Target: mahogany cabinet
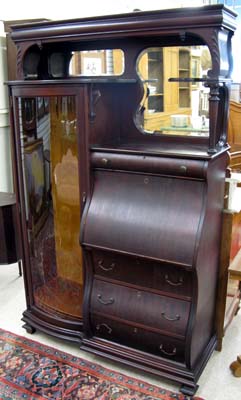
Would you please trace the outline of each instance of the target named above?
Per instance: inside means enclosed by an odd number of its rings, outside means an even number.
[[[13,27],[11,36],[18,48],[18,80],[9,83],[12,108],[17,199],[20,204],[27,308],[23,314],[26,330],[31,331],[37,328],[56,336],[81,341],[82,349],[181,383],[183,392],[191,395],[197,390],[197,381],[217,343],[215,327],[216,298],[225,174],[228,159],[226,138],[231,62],[231,40],[235,27],[235,14],[221,5],[96,17],[91,19],[44,22]],[[201,69],[197,71],[196,64],[185,67],[181,64],[167,70],[159,69],[161,83],[165,75],[166,85],[159,85],[158,77],[143,77],[140,71],[140,61],[144,54],[171,53],[172,47],[201,60]],[[158,109],[160,120],[155,122],[156,129],[150,130],[145,124],[146,107],[154,87],[160,87],[155,99],[168,98],[169,110]]]

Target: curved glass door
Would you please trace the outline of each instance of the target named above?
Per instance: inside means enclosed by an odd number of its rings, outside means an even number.
[[[75,96],[52,96],[50,97],[27,97],[18,99],[20,124],[21,150],[25,195],[26,223],[28,232],[31,276],[33,291],[33,297],[35,305],[43,310],[67,319],[82,318],[82,291],[83,287],[82,268],[82,255],[79,243],[80,213],[80,200],[77,133],[76,100]]]

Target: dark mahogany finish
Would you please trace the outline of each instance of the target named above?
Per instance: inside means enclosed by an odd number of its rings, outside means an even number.
[[[216,344],[216,338],[214,328],[215,304],[221,222],[221,213],[227,157],[225,153],[208,162],[199,161],[199,172],[195,169],[196,159],[190,168],[198,177],[191,175],[191,179],[176,174],[176,160],[173,159],[173,176],[171,176],[171,166],[166,177],[161,167],[159,174],[139,173],[101,169],[95,171],[93,196],[83,223],[82,243],[86,247],[87,281],[85,304],[85,331],[84,346],[99,354],[108,354],[113,359],[127,359],[131,365],[137,365],[144,370],[152,371],[151,365],[156,361],[155,357],[159,356],[158,366],[153,367],[157,374],[171,377],[178,381],[183,381],[192,392],[196,386],[195,382]],[[130,353],[119,345],[132,346],[134,350]],[[160,157],[160,165],[167,163],[166,159]],[[143,351],[149,353],[148,359],[143,355]],[[112,342],[110,347],[106,342],[107,338]],[[174,364],[170,365],[167,360],[173,360]],[[180,369],[183,375],[180,380]]]
[[[15,125],[15,151],[17,191],[22,208],[21,226],[24,239],[24,265],[26,272],[26,288],[28,307],[23,318],[29,331],[38,328],[55,335],[73,340],[81,338],[83,328],[82,349],[181,383],[183,393],[193,395],[197,388],[197,381],[217,343],[215,327],[216,289],[220,248],[221,212],[223,204],[225,172],[228,161],[226,135],[230,72],[232,67],[231,40],[235,26],[233,13],[221,5],[196,8],[143,12],[70,21],[45,22],[12,27],[12,38],[18,46],[18,81],[10,82],[10,93],[13,98]],[[84,272],[83,321],[46,313],[36,305],[25,217],[23,181],[19,144],[18,97],[63,96],[75,96],[77,107],[78,162],[81,218],[80,242],[82,246],[84,259]],[[204,84],[210,89],[209,109],[210,125],[209,136],[148,135],[139,127],[137,111],[144,93],[143,85],[137,72],[136,61],[144,48],[163,46],[208,45],[213,63]],[[125,72],[119,77],[70,77],[67,71],[73,50],[122,49],[125,56]]]

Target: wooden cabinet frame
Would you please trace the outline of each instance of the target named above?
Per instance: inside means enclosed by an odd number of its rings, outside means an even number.
[[[142,12],[69,21],[53,21],[12,27],[12,38],[18,47],[18,80],[9,83],[13,106],[12,123],[14,134],[14,154],[17,200],[21,210],[21,230],[23,241],[25,281],[27,308],[23,315],[26,329],[31,332],[37,328],[56,336],[81,341],[82,349],[181,383],[183,393],[191,396],[196,392],[198,379],[217,344],[215,322],[216,290],[218,275],[225,174],[228,161],[226,137],[231,64],[231,40],[235,27],[235,14],[221,5],[152,12]],[[31,268],[26,222],[19,129],[18,97],[76,96],[76,132],[80,181],[80,241],[84,256],[84,274],[83,321],[51,314],[36,306]],[[160,44],[165,47],[208,45],[212,59],[212,67],[204,83],[210,90],[210,127],[208,137],[182,137],[167,135],[148,135],[141,129],[142,109],[140,103],[145,90],[136,69],[137,60],[144,48],[157,48]],[[120,77],[69,77],[69,67],[72,51],[102,49],[113,48],[122,49],[125,56],[125,71]],[[178,97],[168,94],[170,113]],[[190,85],[189,77],[185,77],[185,83]],[[62,145],[62,135],[56,145]]]

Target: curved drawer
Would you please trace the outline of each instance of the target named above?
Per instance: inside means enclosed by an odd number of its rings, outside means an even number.
[[[91,251],[94,268],[94,273],[106,279],[111,279],[129,283],[133,285],[141,286],[168,293],[170,295],[174,295],[182,297],[188,300],[191,298],[193,285],[192,284],[192,279],[193,275],[191,271],[187,271],[182,268],[153,261],[144,260],[139,258],[125,256],[114,253],[97,250]]]
[[[100,313],[115,316],[124,320],[138,323],[182,336],[184,338],[187,326],[190,310],[190,302],[185,301],[155,294],[142,290],[138,290],[124,286],[109,283],[95,279],[94,282],[91,297],[91,312]]]
[[[180,362],[184,362],[184,351],[185,343],[184,341],[173,338],[154,332],[128,324],[124,321],[116,321],[110,318],[101,315],[91,314],[91,324],[94,336],[102,338],[138,349],[142,351],[149,352],[158,356]]]
[[[190,177],[196,179],[205,179],[207,174],[207,163],[203,160],[184,159],[165,157],[160,157],[150,156],[140,157],[140,155],[123,154],[104,152],[91,152],[91,163],[93,168],[98,168],[133,171],[151,173],[151,174],[156,173],[162,175],[168,175],[182,177]]]

